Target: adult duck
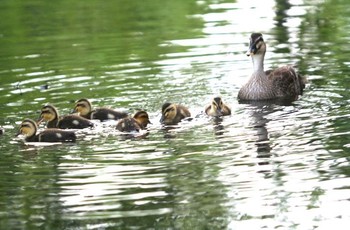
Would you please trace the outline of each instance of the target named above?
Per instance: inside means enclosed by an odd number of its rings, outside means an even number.
[[[240,90],[238,94],[238,99],[244,101],[264,100],[279,99],[290,99],[294,100],[298,98],[298,95],[302,94],[305,87],[305,78],[298,74],[296,70],[290,65],[277,68],[273,70],[264,71],[264,58],[266,51],[266,44],[261,33],[251,33],[249,49],[246,56],[251,56],[254,72],[248,81]]]

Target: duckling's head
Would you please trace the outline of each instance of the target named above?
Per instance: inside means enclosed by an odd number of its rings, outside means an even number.
[[[211,106],[212,104],[212,109],[214,110],[217,115],[218,116],[222,116],[223,114],[223,102],[221,98],[222,97],[215,97],[212,101]]]
[[[74,111],[79,113],[79,114],[84,116],[91,112],[92,108],[92,106],[89,100],[84,98],[79,100],[78,100],[75,105]]]
[[[266,49],[266,45],[264,41],[261,33],[252,33],[250,39],[250,43],[248,52],[247,53],[246,52],[247,56],[253,55],[256,55],[265,53]]]
[[[23,120],[20,126],[20,128],[17,134],[18,135],[22,134],[28,137],[34,136],[36,133],[38,128],[36,122],[31,119],[26,119],[24,120]]]
[[[161,123],[166,124],[172,124],[175,117],[176,117],[177,113],[177,109],[175,104],[169,103],[167,102],[162,105],[162,115],[160,121]]]
[[[57,110],[54,106],[50,105],[44,105],[46,106],[42,107],[40,117],[38,123],[39,123],[44,120],[47,121],[51,121],[57,119],[59,115]]]
[[[143,125],[143,128],[147,127],[148,124],[152,124],[151,123],[149,119],[148,113],[145,111],[141,110],[141,111],[136,112],[134,116],[133,117],[142,127]]]

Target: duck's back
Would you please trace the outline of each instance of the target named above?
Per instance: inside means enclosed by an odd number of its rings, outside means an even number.
[[[191,116],[191,114],[187,107],[186,107],[182,105],[177,105],[177,113],[175,117],[174,118],[174,123],[178,123],[179,122],[185,118],[186,118]]]
[[[142,129],[141,127],[134,118],[124,118],[119,121],[116,126],[116,129],[122,132],[138,132]]]
[[[240,90],[238,96],[239,100],[266,100],[286,98],[291,99],[295,99],[302,94],[305,87],[305,78],[298,74],[295,69],[291,66],[285,66],[272,70],[264,71],[266,72],[259,75],[254,74],[248,82]]]
[[[268,76],[269,80],[272,82],[272,86],[275,93],[276,97],[281,98],[295,98],[302,94],[305,87],[305,78],[298,74],[295,69],[291,66],[284,66],[274,70],[270,70],[265,72]]]
[[[65,129],[80,129],[87,128],[95,126],[94,125],[91,121],[85,118],[75,115],[67,115],[60,118],[58,122],[58,128]]]
[[[42,142],[75,142],[76,140],[76,136],[74,132],[61,130],[57,129],[47,129],[37,135],[37,141]]]
[[[127,113],[113,110],[112,109],[104,108],[96,108],[95,110],[91,111],[90,116],[91,119],[97,119],[101,121],[112,120],[118,120],[124,118],[125,118],[129,115]]]

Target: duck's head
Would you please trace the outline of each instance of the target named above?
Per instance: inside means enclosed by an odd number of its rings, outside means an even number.
[[[30,119],[24,119],[21,124],[18,132],[17,135],[21,135],[20,134],[24,135],[28,137],[34,136],[36,133],[38,128],[36,122]]]
[[[174,118],[176,117],[177,113],[177,109],[175,104],[169,103],[167,102],[162,105],[162,115],[160,121],[161,123],[166,124],[171,124]]]
[[[266,49],[266,45],[264,41],[261,33],[252,33],[250,38],[250,42],[249,49],[246,54],[248,55],[246,56],[256,55],[265,53]]]
[[[218,116],[222,116],[223,114],[223,102],[221,98],[222,97],[216,97],[214,98],[213,99],[211,105],[212,105],[212,109],[214,110],[217,115]]]
[[[45,105],[41,110],[40,117],[37,123],[39,123],[38,124],[44,120],[45,121],[51,121],[57,119],[59,115],[57,110],[54,106],[50,105]]]
[[[148,113],[145,111],[141,110],[141,111],[136,112],[133,117],[133,118],[138,121],[137,122],[143,126],[144,128],[147,127],[148,124],[152,124],[151,123],[149,119]]]
[[[78,100],[75,105],[74,112],[78,112],[79,114],[84,116],[88,114],[92,110],[92,106],[88,99],[83,98],[83,99]]]

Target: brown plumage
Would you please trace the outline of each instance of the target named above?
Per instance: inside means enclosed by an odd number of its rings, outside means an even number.
[[[169,102],[162,104],[162,115],[160,121],[162,124],[169,125],[175,125],[181,121],[183,119],[191,116],[190,112],[189,111],[185,106],[176,104],[168,103]]]
[[[91,121],[85,118],[81,117],[77,115],[71,115],[59,116],[59,114],[57,110],[54,106],[50,105],[45,105],[47,106],[42,107],[40,117],[38,123],[42,122],[43,120],[48,122],[47,123],[47,128],[51,128],[70,129],[81,129],[91,127],[95,126],[94,125]]]
[[[147,112],[143,111],[138,111],[132,118],[130,117],[119,120],[116,126],[116,129],[122,132],[138,132],[147,127],[147,125],[151,123],[148,116]]]
[[[107,108],[98,108],[92,109],[92,105],[88,99],[82,98],[84,99],[81,99],[76,102],[74,110],[79,113],[79,115],[85,118],[90,119],[96,119],[101,121],[110,120],[117,120],[128,117],[128,113],[122,112]]]
[[[38,128],[36,122],[30,119],[26,119],[21,123],[19,131],[17,135],[22,134],[26,136],[25,140],[28,142],[74,142],[76,141],[76,137],[75,133],[71,131],[67,131],[53,128],[51,129],[47,129],[43,131],[38,134],[36,134]]]
[[[265,100],[282,98],[289,99],[297,99],[298,95],[302,94],[305,87],[305,78],[298,74],[292,66],[284,66],[274,70],[264,71],[264,57],[266,50],[266,45],[263,39],[262,34],[258,33],[251,34],[249,51],[247,53],[252,59],[254,71],[250,79],[240,90],[238,94],[238,99],[243,100]]]
[[[230,115],[231,113],[231,109],[225,104],[223,102],[221,98],[222,97],[214,97],[210,105],[208,105],[205,109],[205,113],[210,116],[217,117]]]

